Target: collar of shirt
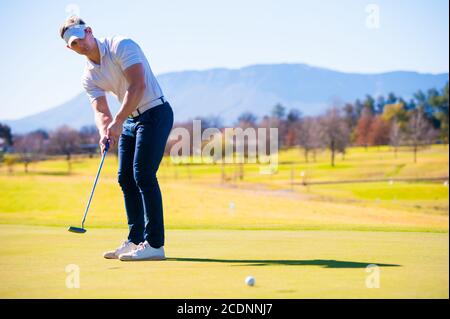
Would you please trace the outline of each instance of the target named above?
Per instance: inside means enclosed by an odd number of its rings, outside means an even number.
[[[105,43],[95,38],[96,41],[99,49],[100,55],[100,65],[98,65],[93,62],[88,58],[87,59],[87,67],[90,71],[91,70],[95,68],[99,68],[100,66],[106,51],[106,47]]]

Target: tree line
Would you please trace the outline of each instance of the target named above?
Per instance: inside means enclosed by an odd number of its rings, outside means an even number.
[[[98,144],[100,137],[97,129],[95,125],[87,126],[82,127],[80,130],[76,130],[66,125],[60,127],[53,131],[48,131],[41,129],[25,134],[13,134],[9,127],[0,123],[0,162],[4,162],[11,170],[13,165],[18,162],[23,163],[25,172],[28,172],[28,167],[30,163],[42,160],[49,156],[56,155],[65,156],[69,166],[69,173],[71,169],[71,159],[74,154],[88,154],[91,158],[99,149]]]
[[[407,101],[393,93],[375,98],[370,95],[350,103],[343,104],[336,102],[323,114],[315,116],[304,116],[297,108],[289,109],[281,104],[275,105],[270,114],[259,118],[251,112],[243,112],[233,126],[245,129],[250,127],[257,128],[277,127],[280,148],[301,147],[305,162],[315,161],[316,153],[324,149],[330,149],[331,165],[335,165],[336,154],[340,153],[345,156],[347,146],[370,146],[391,145],[396,157],[399,146],[408,146],[412,149],[414,163],[417,161],[417,153],[420,148],[433,143],[449,143],[449,87],[448,82],[441,90],[433,88],[425,92],[421,91],[416,92],[411,99]],[[71,155],[84,153],[93,156],[98,150],[99,133],[95,125],[82,127],[79,131],[65,125],[51,132],[39,130],[25,134],[13,134],[8,126],[0,123],[0,160],[5,161],[5,154],[15,154],[15,160],[24,163],[26,171],[29,163],[39,160],[48,155],[64,155],[70,164]],[[198,119],[202,120],[202,130],[212,127],[224,129],[220,117],[203,117]],[[192,132],[192,121],[174,123],[174,127],[184,127]],[[176,141],[169,141],[166,148],[167,153]]]
[[[393,93],[375,98],[368,94],[364,99],[358,99],[352,103],[343,104],[336,102],[323,114],[316,116],[304,116],[297,108],[289,109],[281,104],[274,105],[271,114],[258,118],[253,112],[245,112],[240,115],[234,125],[243,129],[250,128],[265,128],[274,127],[278,128],[278,144],[281,148],[300,147],[303,151],[305,161],[315,160],[317,151],[329,148],[331,156],[331,165],[335,166],[335,158],[337,153],[345,154],[348,146],[372,146],[391,145],[396,157],[399,146],[408,146],[412,149],[414,163],[417,161],[417,153],[420,148],[435,143],[449,143],[449,106],[448,101],[449,89],[448,82],[441,90],[431,89],[426,92],[420,91],[416,92],[411,99],[407,101]],[[220,117],[202,117],[202,131],[211,127],[223,127]],[[176,126],[185,128],[192,133],[192,120],[181,123],[177,123]],[[169,147],[176,142],[169,140]]]

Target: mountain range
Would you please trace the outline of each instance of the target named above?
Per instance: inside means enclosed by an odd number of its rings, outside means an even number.
[[[266,64],[249,66],[238,69],[217,68],[201,71],[185,71],[160,74],[157,78],[166,97],[174,109],[175,123],[201,117],[220,117],[224,125],[232,125],[243,112],[249,111],[259,117],[269,114],[276,103],[280,103],[288,109],[297,108],[304,115],[316,115],[322,113],[335,101],[352,102],[358,98],[362,99],[368,94],[373,96],[386,95],[392,92],[408,101],[418,89],[425,91],[431,88],[441,89],[448,81],[448,73],[434,74],[400,71],[374,74],[346,73],[323,68],[309,66],[305,64]],[[39,129],[52,130],[65,124],[77,129],[85,125],[94,125],[94,116],[85,93],[80,94],[60,105],[51,108],[46,111],[15,120],[0,120],[10,126],[14,133],[24,133]],[[107,96],[112,114],[119,110],[120,104],[111,96]]]

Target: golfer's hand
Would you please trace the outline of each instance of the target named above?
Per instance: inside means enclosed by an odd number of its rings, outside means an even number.
[[[109,141],[106,135],[102,136],[101,137],[99,143],[101,151],[101,154],[103,154],[105,150],[107,142],[108,144],[109,142]]]
[[[119,121],[120,120],[114,119],[108,126],[106,132],[106,136],[109,140],[110,144],[111,147],[117,144],[118,141],[123,129],[123,122]]]

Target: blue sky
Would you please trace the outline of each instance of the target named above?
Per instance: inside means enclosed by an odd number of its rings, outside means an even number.
[[[78,12],[93,29],[95,36],[126,35],[137,41],[145,51],[155,74],[184,70],[200,70],[217,67],[237,68],[253,64],[268,63],[302,63],[349,72],[368,72],[373,73],[397,70],[411,70],[421,72],[440,73],[449,71],[449,31],[448,0],[338,0],[213,0],[117,1],[113,0],[79,1],[42,1],[4,0],[0,2],[0,30],[2,42],[0,53],[2,75],[0,79],[0,119],[18,118],[50,108],[66,101],[82,91],[80,80],[84,65],[84,58],[66,49],[58,34],[58,27],[71,12]],[[379,9],[379,28],[366,27],[369,14],[366,10],[368,4],[376,4]]]

